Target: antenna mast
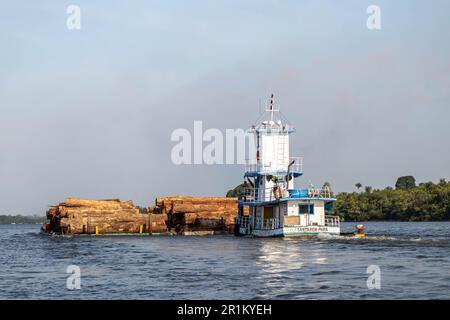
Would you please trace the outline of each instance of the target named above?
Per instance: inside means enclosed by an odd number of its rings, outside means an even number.
[[[271,120],[272,121],[273,121],[273,117],[274,109],[273,110],[274,104],[274,95],[272,92],[271,97],[270,104]]]

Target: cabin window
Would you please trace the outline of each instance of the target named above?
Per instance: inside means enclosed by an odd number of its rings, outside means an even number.
[[[333,209],[333,202],[329,202],[325,203],[325,212],[331,212]]]
[[[302,203],[303,204],[299,204],[299,214],[314,214],[314,204]]]

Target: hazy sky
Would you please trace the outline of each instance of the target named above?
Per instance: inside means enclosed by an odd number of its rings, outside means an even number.
[[[242,181],[243,165],[173,165],[170,158],[172,131],[177,128],[193,129],[193,120],[202,120],[205,128],[247,128],[258,116],[258,101],[275,92],[284,114],[298,129],[291,139],[291,155],[304,155],[304,176],[299,184],[330,182],[336,191],[351,191],[357,182],[377,188],[395,184],[397,176],[413,174],[419,182],[450,177],[450,40],[450,1],[400,1],[299,1],[228,0],[180,1],[48,1],[0,0],[0,214],[42,214],[49,205],[63,201],[65,197],[110,198],[132,199],[138,205],[152,205],[155,197],[177,194],[219,196]],[[368,31],[366,7],[376,3],[381,9],[381,31]],[[66,9],[71,3],[81,7],[81,30],[68,30]]]

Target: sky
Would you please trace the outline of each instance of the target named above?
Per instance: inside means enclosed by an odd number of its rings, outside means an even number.
[[[445,0],[385,0],[303,1],[299,0],[131,1],[50,1],[0,0],[0,176],[0,214],[43,214],[48,206],[61,202],[67,197],[131,199],[140,206],[153,205],[155,197],[172,195],[221,196],[243,180],[243,165],[174,165],[171,160],[171,133],[178,128],[193,130],[194,120],[202,120],[204,128],[248,128],[259,116],[259,100],[264,101],[274,92],[283,113],[297,129],[291,137],[291,155],[304,156],[304,175],[297,183],[299,187],[312,183],[320,185],[328,181],[336,192],[353,191],[357,182],[377,188],[393,186],[400,175],[412,175],[420,182],[450,179],[450,40],[450,2]],[[69,30],[66,26],[68,5],[78,5],[81,10],[81,30]],[[381,30],[369,30],[366,25],[368,5],[380,6]]]

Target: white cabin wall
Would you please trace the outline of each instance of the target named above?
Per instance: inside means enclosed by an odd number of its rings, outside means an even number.
[[[301,216],[300,214],[300,225],[305,226],[308,224],[308,218],[306,214],[302,214]]]
[[[266,177],[262,177],[264,178],[264,181],[262,183],[262,187],[261,192],[263,192],[263,199],[264,201],[268,201],[273,200],[273,196],[272,191],[275,184],[274,183],[272,180],[267,181]]]
[[[277,166],[276,170],[287,170],[287,167],[289,163],[289,135],[287,134],[279,134],[277,137],[278,148],[275,148],[276,158],[278,161],[276,165]],[[279,154],[282,156],[278,157],[278,155]]]
[[[288,208],[287,216],[295,216],[299,214],[298,207],[298,201],[289,201]]]
[[[325,214],[324,201],[318,200],[310,200],[309,202],[300,200],[300,201],[288,201],[287,214],[289,216],[299,216],[299,209],[298,207],[299,203],[309,203],[314,204],[314,215],[311,215],[309,222],[310,224],[315,223],[318,225],[325,225]],[[307,225],[308,218],[306,214],[300,214],[300,225]]]
[[[289,166],[290,149],[289,134],[287,134],[287,133],[283,135],[283,139],[285,140],[284,157],[284,165],[286,168],[287,169],[288,164]]]
[[[288,189],[294,189],[294,180],[295,180],[293,176],[292,178],[288,183]]]
[[[262,169],[265,170],[271,170],[274,160],[274,137],[271,135],[264,133],[261,136],[261,161]]]
[[[289,134],[271,133],[261,133],[261,144],[260,153],[261,159],[260,164],[263,170],[271,170],[276,171],[287,170],[289,159]]]
[[[319,225],[324,225],[325,223],[325,216],[324,201],[317,200],[313,200],[312,202],[314,205],[314,215],[313,222],[317,223]]]

